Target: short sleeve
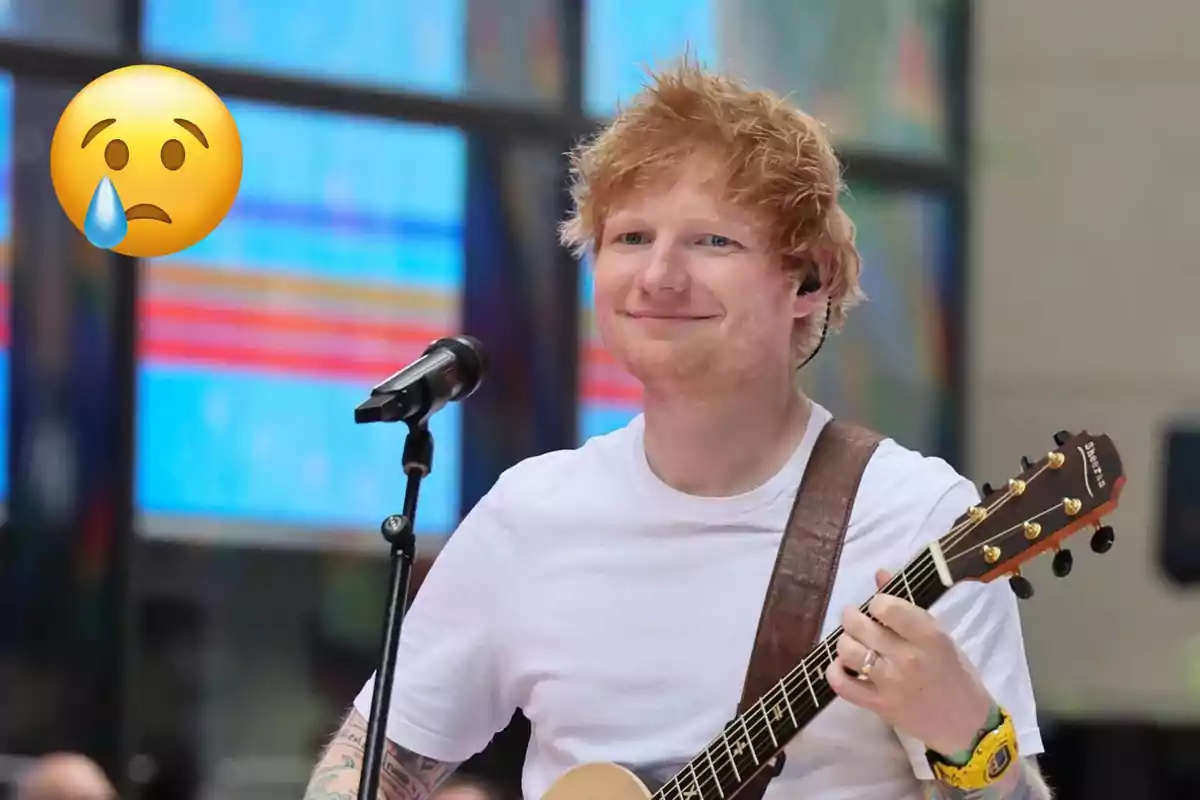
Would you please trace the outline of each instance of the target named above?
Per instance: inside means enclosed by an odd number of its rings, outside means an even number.
[[[461,763],[483,749],[495,734],[509,723],[515,710],[503,679],[502,625],[511,585],[512,542],[502,521],[501,505],[497,487],[480,501],[462,521],[436,559],[403,620],[387,726],[387,738],[402,747],[443,762]],[[375,679],[372,675],[353,704],[364,718],[369,715]]]
[[[955,586],[930,610],[976,668],[994,700],[1012,716],[1022,757],[1043,753],[1043,747],[1025,649],[1016,597],[1005,580],[985,584],[972,582]],[[919,534],[921,545],[943,536],[968,507],[978,502],[980,498],[974,485],[961,478],[938,502],[928,517]],[[917,778],[923,780],[934,779],[925,755],[925,745],[904,733],[897,731]]]

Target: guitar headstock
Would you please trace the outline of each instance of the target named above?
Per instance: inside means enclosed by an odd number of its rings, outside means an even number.
[[[938,541],[954,582],[973,580],[985,582],[1012,575],[1012,587],[1020,598],[1032,596],[1032,585],[1019,573],[1022,564],[1048,551],[1055,551],[1053,572],[1061,578],[1071,570],[1072,554],[1060,546],[1063,541],[1085,527],[1095,527],[1090,546],[1097,554],[1109,551],[1114,539],[1112,528],[1102,524],[1102,518],[1116,509],[1125,480],[1120,457],[1109,436],[1082,432],[1074,436],[1062,430],[1054,436],[1057,447],[1035,463],[1022,459],[1023,471],[996,490],[984,483],[981,502],[958,519],[952,530]]]

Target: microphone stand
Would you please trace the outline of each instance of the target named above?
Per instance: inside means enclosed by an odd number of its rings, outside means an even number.
[[[422,415],[418,421],[410,422],[403,452],[403,470],[407,477],[402,514],[388,516],[381,525],[382,538],[390,545],[389,587],[382,638],[381,661],[375,680],[365,743],[363,768],[359,786],[358,800],[376,800],[379,786],[389,707],[392,692],[401,627],[407,608],[411,572],[416,546],[414,527],[421,481],[432,470],[433,440],[426,423],[426,416]]]

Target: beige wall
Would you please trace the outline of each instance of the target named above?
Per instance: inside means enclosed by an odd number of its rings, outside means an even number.
[[[977,481],[1002,481],[1016,470],[1020,454],[1044,455],[1055,430],[1066,428],[1108,432],[1121,450],[1129,482],[1114,523],[1117,545],[1105,557],[1090,553],[1086,533],[1072,540],[1076,568],[1068,580],[1054,580],[1045,557],[1026,570],[1039,592],[1023,605],[1026,636],[1041,708],[1067,715],[1200,716],[1200,590],[1186,596],[1163,583],[1156,562],[1159,429],[1171,416],[1200,408],[1200,135],[1200,2],[1190,0],[989,0],[976,4],[975,122],[977,161],[972,223],[970,419],[970,472]]]

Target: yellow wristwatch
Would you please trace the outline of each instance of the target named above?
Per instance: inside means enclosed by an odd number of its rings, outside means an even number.
[[[947,785],[968,791],[986,788],[1000,779],[1018,758],[1018,745],[1016,732],[1010,715],[1002,708],[996,707],[1000,721],[984,733],[971,751],[965,763],[956,764],[950,759],[931,750],[927,750],[927,759],[936,778]]]

